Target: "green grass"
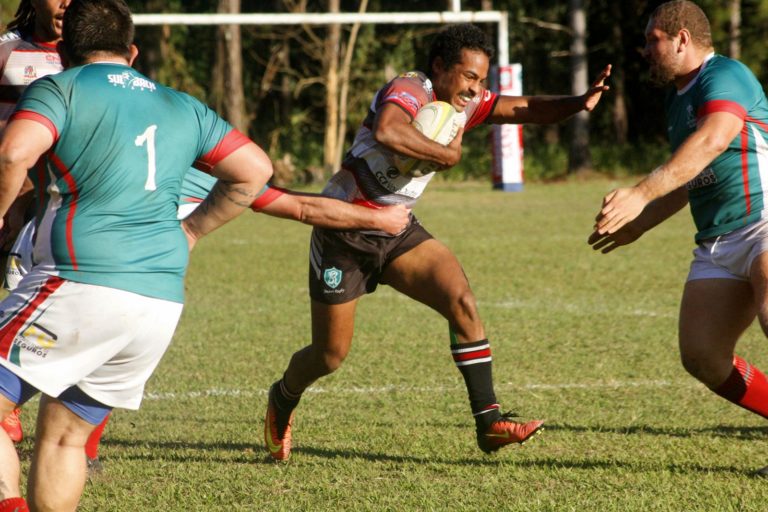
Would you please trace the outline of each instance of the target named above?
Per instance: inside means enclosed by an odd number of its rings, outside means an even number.
[[[546,418],[547,429],[530,443],[485,457],[475,446],[465,390],[449,355],[446,323],[433,312],[385,287],[360,301],[353,351],[340,371],[318,383],[301,401],[294,430],[296,447],[288,465],[268,462],[261,443],[266,387],[280,375],[292,353],[309,341],[309,311],[306,288],[308,226],[247,214],[202,242],[195,251],[187,283],[189,301],[172,346],[147,387],[147,397],[139,412],[116,411],[105,436],[101,454],[107,471],[87,485],[80,510],[304,510],[715,511],[760,511],[768,501],[768,485],[748,474],[768,462],[766,422],[720,399],[685,374],[677,359],[676,311],[692,248],[693,226],[684,212],[631,246],[603,256],[593,252],[585,242],[603,194],[617,184],[607,181],[526,186],[522,193],[493,192],[486,183],[439,183],[428,191],[415,211],[430,231],[455,251],[472,282],[494,351],[494,373],[501,404],[525,416]],[[759,367],[768,368],[764,336],[753,327],[740,344],[740,353]],[[24,414],[28,431],[32,428],[32,406]],[[31,441],[21,445],[27,460]]]

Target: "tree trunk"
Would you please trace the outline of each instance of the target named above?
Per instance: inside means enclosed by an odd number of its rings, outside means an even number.
[[[339,103],[337,145],[335,152],[335,156],[333,168],[334,172],[340,168],[344,148],[346,129],[348,95],[350,82],[350,73],[352,60],[357,37],[360,27],[360,22],[353,24],[344,55],[344,59],[341,70],[340,77],[341,85],[339,97]],[[358,12],[362,14],[366,12],[367,8],[368,0],[362,0]]]
[[[586,43],[586,17],[583,0],[569,0],[569,9],[570,25],[573,35],[571,46],[571,70],[572,92],[575,96],[582,94],[589,88]],[[568,173],[577,173],[591,168],[591,157],[589,147],[589,115],[585,110],[575,115],[571,120],[571,137],[568,168]]]
[[[241,33],[239,25],[222,25],[217,27],[217,58],[214,66],[213,89],[215,104],[220,114],[236,128],[247,135],[249,122],[245,109],[245,99],[243,85],[243,74]],[[240,12],[240,0],[219,0],[217,12],[235,14]]]
[[[159,26],[153,26],[139,27],[141,38],[137,43],[141,49],[138,60],[138,68],[147,76],[153,80],[166,83],[165,77],[161,75],[161,70],[166,63],[170,61],[170,25],[161,25]],[[146,8],[148,12],[162,12],[165,2],[160,0],[151,0],[146,3]]]
[[[323,169],[328,174],[335,173],[338,169],[334,168],[338,143],[339,68],[339,50],[341,26],[337,24],[328,25],[328,32],[325,43],[324,61],[326,92],[326,121],[324,143],[324,150]],[[328,0],[328,13],[338,13],[340,9],[340,0]]]
[[[741,59],[741,25],[742,21],[741,16],[741,0],[730,0],[730,4],[729,8],[730,12],[729,35],[729,56],[734,59]]]
[[[627,144],[629,127],[625,94],[626,89],[625,84],[625,75],[623,47],[624,49],[622,22],[624,18],[622,14],[621,2],[611,2],[611,8],[612,16],[614,20],[612,32],[613,47],[618,50],[613,62],[611,75],[610,79],[613,99],[612,122],[614,129],[615,139],[618,144],[623,145]]]

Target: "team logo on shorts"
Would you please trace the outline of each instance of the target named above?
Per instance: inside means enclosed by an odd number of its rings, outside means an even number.
[[[333,267],[330,268],[326,269],[325,268],[323,276],[324,281],[329,288],[336,289],[340,285],[343,275],[343,271],[340,270]]]

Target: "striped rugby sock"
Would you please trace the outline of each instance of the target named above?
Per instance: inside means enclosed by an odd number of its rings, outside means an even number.
[[[493,389],[492,372],[492,360],[490,346],[487,338],[476,342],[456,344],[451,344],[451,350],[454,361],[464,379],[467,389],[471,408],[478,431],[485,431],[491,423],[500,418],[499,406]]]
[[[762,372],[738,356],[734,356],[732,372],[726,381],[713,391],[724,398],[750,411],[768,419],[768,381]]]

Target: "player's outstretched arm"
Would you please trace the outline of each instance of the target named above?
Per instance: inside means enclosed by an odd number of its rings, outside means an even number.
[[[264,206],[260,206],[256,211],[262,212],[272,216],[295,220],[311,225],[330,229],[361,230],[376,230],[394,234],[401,232],[408,225],[410,209],[402,205],[374,209],[315,194],[306,194],[283,190],[277,198]]]
[[[411,125],[411,119],[407,113],[399,107],[393,104],[384,104],[379,110],[374,121],[373,134],[377,142],[403,155],[420,160],[426,160],[438,163],[443,171],[455,165],[460,161],[462,155],[461,144],[464,130],[459,130],[452,142],[445,146],[431,140]]]
[[[716,112],[706,115],[700,122],[697,128],[677,149],[668,161],[654,170],[634,187],[617,189],[608,194],[603,201],[603,205],[597,217],[595,231],[601,235],[615,233],[638,216],[650,202],[662,197],[683,186],[709,165],[713,160],[727,149],[730,143],[742,129],[744,120],[731,112]]]
[[[595,229],[589,237],[588,242],[594,250],[600,250],[604,255],[619,247],[633,243],[645,233],[681,210],[689,202],[686,188],[682,187],[650,203],[635,220],[627,224],[613,234],[601,234]]]
[[[611,70],[610,63],[599,74],[588,91],[580,96],[500,96],[489,120],[493,124],[524,124],[528,123],[541,124],[548,124],[562,121],[581,111],[592,111],[598,104],[603,93],[609,90],[609,86],[605,85],[605,80],[610,76]]]
[[[199,239],[248,209],[272,175],[272,165],[267,155],[255,144],[251,142],[239,148],[216,164],[211,172],[218,180],[204,201],[187,217],[181,222],[191,249]]]

